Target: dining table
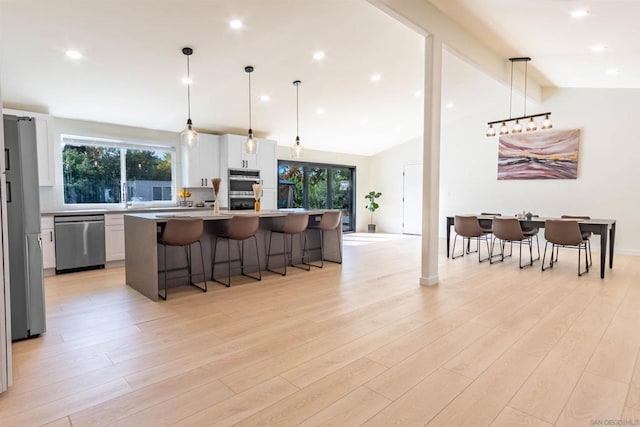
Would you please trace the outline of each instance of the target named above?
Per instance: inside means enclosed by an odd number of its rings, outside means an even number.
[[[600,236],[600,277],[604,279],[605,275],[606,265],[607,245],[609,254],[609,268],[613,268],[614,251],[615,243],[616,223],[616,219],[579,219],[577,222],[582,232],[590,232]],[[547,219],[558,219],[560,218],[534,216],[529,219],[525,218],[518,218],[523,228],[544,228]],[[447,245],[447,257],[450,258],[450,246],[451,230],[454,225],[454,216],[447,216],[447,225],[446,229]],[[476,215],[479,221],[482,226],[490,226],[495,215]]]

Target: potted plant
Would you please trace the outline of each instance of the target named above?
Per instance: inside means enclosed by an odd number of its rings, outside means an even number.
[[[379,208],[379,204],[374,200],[382,196],[380,192],[371,191],[371,192],[364,196],[369,202],[365,207],[371,212],[370,217],[370,222],[368,225],[368,232],[372,232],[375,233],[376,226],[373,222],[373,213]]]

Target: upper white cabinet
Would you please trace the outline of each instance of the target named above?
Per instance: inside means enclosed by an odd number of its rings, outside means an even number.
[[[261,172],[260,177],[264,188],[277,188],[277,145],[276,141],[270,140],[260,139],[258,143],[258,168]]]
[[[199,134],[199,141],[191,147],[184,145],[181,147],[182,151],[182,186],[191,188],[196,187],[212,187],[211,178],[220,177],[219,158],[219,153],[220,137],[216,135],[204,134]]]
[[[244,149],[244,143],[247,138],[246,136],[232,135],[229,134],[221,136],[220,153],[221,164],[224,162],[227,168],[236,169],[259,169],[258,160],[259,153],[251,154],[247,154]],[[258,151],[260,144],[260,140],[258,140]]]
[[[3,109],[3,113],[19,116],[33,117],[35,119],[36,129],[37,148],[39,183],[40,186],[55,186],[55,170],[54,147],[55,138],[53,128],[53,119],[50,115],[19,110],[7,109]]]

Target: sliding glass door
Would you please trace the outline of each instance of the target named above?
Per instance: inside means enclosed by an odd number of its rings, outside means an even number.
[[[355,168],[346,166],[284,161],[279,161],[279,187],[278,208],[335,209],[340,209],[343,213],[343,231],[355,231],[355,211],[354,207],[355,187]]]

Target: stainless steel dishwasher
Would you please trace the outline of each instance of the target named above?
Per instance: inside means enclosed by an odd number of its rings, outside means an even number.
[[[56,259],[56,273],[61,273],[93,268],[103,268],[105,264],[105,240],[104,215],[75,215],[71,216],[54,216]]]

